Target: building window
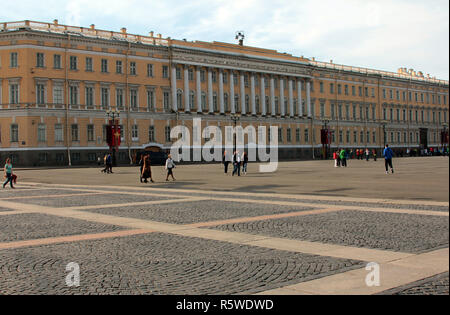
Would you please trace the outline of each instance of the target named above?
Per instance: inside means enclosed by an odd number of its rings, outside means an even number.
[[[18,54],[17,52],[14,52],[10,53],[10,66],[11,68],[15,68],[18,67]]]
[[[76,86],[70,86],[69,90],[70,96],[70,105],[77,105],[78,103],[78,87]]]
[[[88,72],[92,72],[93,70],[93,61],[91,57],[86,57],[85,60],[85,70]]]
[[[354,131],[353,134],[353,141],[355,144],[359,143],[357,141],[357,131]]]
[[[96,155],[95,153],[88,153],[88,161],[92,162],[96,161],[97,156]]]
[[[45,100],[45,85],[43,84],[37,84],[36,87],[36,102],[38,105],[42,105],[46,103]]]
[[[279,143],[283,142],[283,129],[284,128],[280,127],[278,129],[278,141]]]
[[[89,86],[88,85],[85,89],[85,92],[86,106],[91,107],[94,105],[94,94],[93,96],[94,91],[93,87]]]
[[[153,111],[155,110],[154,97],[154,91],[152,90],[147,90],[147,103],[148,109],[149,111]]]
[[[11,84],[10,87],[10,104],[18,104],[19,102],[19,85],[17,84]]]
[[[63,99],[63,86],[57,85],[58,86],[54,86],[53,91],[53,102],[56,104],[63,104],[64,100]]]
[[[75,56],[70,56],[69,61],[70,59],[70,70],[77,70],[77,57]]]
[[[205,82],[205,72],[206,71],[202,70],[200,72],[200,80],[201,82]]]
[[[305,143],[308,143],[309,141],[309,130],[307,129],[305,129],[304,133]]]
[[[189,81],[193,81],[194,79],[194,74],[193,69],[189,68],[188,71],[188,79]]]
[[[362,94],[362,87],[358,87],[359,95],[360,97],[364,96]]]
[[[292,141],[291,136],[291,128],[287,128],[287,142],[291,142]]]
[[[139,137],[138,129],[138,125],[133,125],[132,128],[132,141],[138,141]]]
[[[76,162],[80,161],[81,158],[80,153],[76,152],[75,152],[71,154],[72,160],[72,161]]]
[[[163,104],[164,110],[168,111],[170,107],[170,96],[169,92],[163,92]]]
[[[176,77],[177,80],[181,80],[182,78],[181,74],[181,70],[180,67],[176,67],[175,69]]]
[[[206,110],[206,95],[203,91],[201,95],[201,110],[204,111]]]
[[[79,141],[78,125],[76,124],[72,124],[71,127],[71,137],[72,141]]]
[[[149,138],[149,142],[155,142],[155,130],[154,126],[149,126],[149,134],[148,132]]]
[[[334,84],[332,83],[330,83],[330,93],[333,94],[334,94]]]
[[[192,91],[190,91],[189,98],[189,107],[190,109],[194,108],[195,100],[195,93]],[[226,98],[226,101],[228,101],[228,97],[226,93],[224,96],[224,103]]]
[[[348,129],[346,132],[346,141],[349,145],[350,141],[350,132]]]
[[[136,89],[131,89],[130,92],[130,105],[133,110],[137,110],[138,108],[138,94]]]
[[[170,137],[170,133],[171,129],[170,126],[166,126],[165,129],[165,140],[166,142],[170,142],[171,141]]]
[[[63,128],[62,124],[55,124],[54,128],[55,134],[54,133],[55,138],[55,142],[62,142],[63,140]]]
[[[95,141],[94,129],[94,125],[90,124],[88,125],[87,126],[87,139],[90,143],[91,142]]]
[[[101,72],[103,73],[107,73],[108,71],[108,60],[106,59],[102,59],[101,62]]]
[[[40,68],[44,68],[45,64],[44,63],[44,53],[36,53],[36,67]]]
[[[118,74],[122,74],[122,61],[118,60],[116,62],[116,73]]]
[[[123,89],[116,89],[116,107],[119,109],[123,109],[124,105],[123,100]]]
[[[335,105],[333,104],[330,105],[330,109],[331,119],[334,120],[335,118]]]
[[[147,64],[147,77],[153,77],[153,64]]]
[[[338,94],[340,95],[342,91],[341,88],[341,84],[339,84],[337,85],[338,89]]]
[[[183,105],[183,94],[182,90],[178,90],[177,93],[177,106],[179,109],[183,109],[184,108]]]
[[[136,75],[136,62],[130,62],[130,75]]]
[[[343,143],[343,131],[341,130],[339,130],[339,143]]]
[[[356,90],[355,86],[352,86],[352,95],[355,96],[356,96]]]
[[[108,109],[109,107],[109,89],[107,88],[101,88],[101,101],[102,109]]]
[[[324,86],[323,82],[320,82],[319,85],[320,93],[324,93]]]
[[[162,68],[162,77],[164,78],[168,78],[169,76],[169,70],[167,65],[163,65]]]
[[[19,134],[18,124],[13,124],[11,125],[10,142],[17,142],[19,141],[18,132]]]
[[[53,59],[54,63],[54,69],[61,69],[61,55],[57,54],[55,54]]]

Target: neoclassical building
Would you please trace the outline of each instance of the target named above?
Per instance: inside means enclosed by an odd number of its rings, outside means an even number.
[[[222,129],[233,124],[232,117],[239,116],[236,124],[242,126],[278,126],[279,159],[304,159],[317,158],[322,155],[321,128],[330,128],[333,132],[331,148],[374,148],[380,150],[387,142],[396,150],[424,147],[441,147],[441,132],[448,127],[448,81],[440,80],[412,69],[400,68],[397,73],[334,64],[264,49],[229,43],[176,40],[151,33],[146,36],[128,34],[125,28],[118,32],[99,30],[93,25],[87,28],[62,25],[56,20],[52,23],[25,21],[0,23],[0,160],[11,156],[15,165],[75,165],[93,163],[108,150],[106,140],[107,110],[118,110],[122,141],[118,155],[118,163],[130,163],[137,151],[148,149],[168,150],[176,139],[169,138],[172,127],[182,125],[192,130],[194,118],[202,118],[202,127],[217,126]]]

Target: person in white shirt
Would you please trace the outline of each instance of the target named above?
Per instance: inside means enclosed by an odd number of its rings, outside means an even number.
[[[241,158],[239,152],[240,151],[235,151],[234,155],[233,156],[233,163],[234,167],[232,175],[233,176],[237,173],[239,177],[240,175],[240,170]]]
[[[174,162],[170,154],[169,153],[167,160],[166,159],[165,169],[167,170],[167,174],[166,181],[168,181],[169,176],[171,176],[174,182],[175,180],[173,173],[173,168],[175,168],[176,167]]]

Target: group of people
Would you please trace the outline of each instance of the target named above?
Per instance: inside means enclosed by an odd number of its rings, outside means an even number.
[[[241,156],[240,151],[236,151],[233,153],[232,160],[231,162],[230,160],[227,151],[224,151],[222,161],[224,165],[224,173],[228,175],[228,169],[230,162],[234,163],[233,164],[233,170],[232,175],[233,177],[236,173],[238,175],[236,176],[241,176],[241,165],[242,167],[242,171],[243,175],[247,175],[248,156],[246,152],[244,151]]]
[[[334,167],[347,167],[347,161],[351,155],[347,150],[343,149],[339,150],[333,152],[333,158],[335,162]],[[383,156],[385,159],[385,164],[386,174],[388,174],[390,168],[391,173],[394,173],[393,165],[392,164],[392,160],[394,153],[387,143],[383,152]],[[369,161],[370,153],[369,149],[366,149],[365,152],[361,149],[356,149],[356,158],[363,161],[365,155],[366,161]],[[372,152],[372,156],[376,162],[376,152],[375,148]]]
[[[152,178],[151,163],[150,154],[148,153],[141,155],[141,157],[139,162],[140,170],[140,182],[148,183],[149,179],[153,184],[154,182]],[[166,181],[170,180],[169,179],[169,176],[171,176],[173,181],[175,181],[174,175],[173,174],[173,170],[176,166],[170,154],[169,154],[167,160],[166,158],[165,168],[167,171]]]

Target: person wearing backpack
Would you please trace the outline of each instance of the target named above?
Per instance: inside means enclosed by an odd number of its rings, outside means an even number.
[[[383,152],[383,155],[385,159],[385,164],[386,174],[388,174],[388,165],[390,168],[392,173],[394,173],[394,171],[392,163],[392,158],[394,154],[391,148],[390,149],[387,143]]]

